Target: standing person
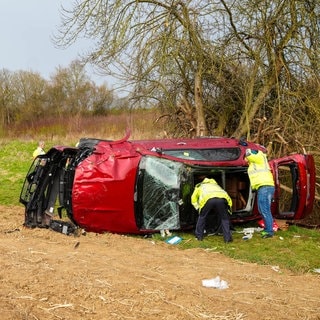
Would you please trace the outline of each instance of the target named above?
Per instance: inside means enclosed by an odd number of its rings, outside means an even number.
[[[34,160],[38,155],[42,155],[46,153],[45,152],[44,149],[45,145],[44,141],[39,141],[38,146],[35,150],[34,149],[33,156]]]
[[[199,211],[199,215],[196,226],[195,235],[198,240],[203,240],[204,234],[204,230],[208,214],[212,212],[218,216],[218,220],[219,224],[221,224],[224,240],[227,243],[233,241],[232,236],[230,229],[230,217],[229,213],[231,213],[232,201],[230,197],[226,191],[220,187],[214,179],[210,179],[203,176],[203,181],[197,184],[195,188],[191,197],[191,202],[195,209]]]
[[[274,179],[268,162],[267,157],[263,152],[259,150],[247,149],[246,151],[245,158],[248,162],[248,174],[252,190],[257,191],[257,199],[258,209],[264,221],[264,229],[261,233],[262,238],[269,238],[273,237],[273,217],[271,211],[271,204],[275,189]]]

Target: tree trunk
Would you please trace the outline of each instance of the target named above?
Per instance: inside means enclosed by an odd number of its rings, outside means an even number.
[[[195,98],[196,118],[197,123],[196,134],[198,136],[204,136],[208,135],[208,130],[205,118],[205,115],[203,103],[203,89],[202,84],[201,69],[200,71],[198,70],[195,75]]]

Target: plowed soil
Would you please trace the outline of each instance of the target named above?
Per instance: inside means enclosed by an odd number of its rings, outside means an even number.
[[[23,227],[23,207],[0,207],[0,256],[1,262],[0,279],[1,283],[0,296],[0,319],[29,320],[84,319],[155,319],[178,320],[196,319],[279,320],[298,319],[311,320],[320,319],[320,277],[316,274],[297,275],[285,270],[279,272],[270,266],[262,266],[233,260],[211,250],[195,249],[181,250],[177,246],[142,238],[109,234],[100,234],[88,233],[79,237],[68,236],[46,229],[28,229]],[[202,280],[217,277],[228,282],[229,288],[223,289],[207,288],[202,285]],[[236,247],[236,240],[232,245]]]

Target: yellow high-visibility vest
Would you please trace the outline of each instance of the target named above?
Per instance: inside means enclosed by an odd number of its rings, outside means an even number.
[[[207,201],[212,198],[221,198],[226,199],[229,207],[230,209],[232,206],[232,200],[228,194],[224,189],[220,187],[214,179],[211,179],[205,178],[202,182],[197,184],[191,197],[191,202],[193,206],[194,206],[196,210],[201,210]]]
[[[266,155],[260,150],[255,154],[252,153],[246,157],[248,161],[249,165],[248,170],[248,174],[250,181],[252,190],[256,190],[262,186],[274,186],[274,180],[268,161]]]

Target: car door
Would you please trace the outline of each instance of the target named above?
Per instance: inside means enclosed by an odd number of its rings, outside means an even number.
[[[299,220],[304,218],[312,212],[315,194],[315,163],[312,155],[304,154],[296,154],[277,159],[272,160],[269,162],[275,178],[275,191],[274,200],[272,204],[272,211],[275,218]]]

